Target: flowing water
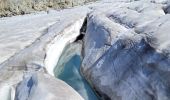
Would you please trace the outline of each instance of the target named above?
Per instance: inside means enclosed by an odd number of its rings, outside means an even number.
[[[73,43],[67,46],[66,47],[61,56],[56,67],[55,66],[54,73],[55,77],[56,77],[64,81],[77,91],[85,100],[99,100],[94,91],[90,86],[87,81],[86,81],[84,77],[81,76],[80,69],[82,59],[81,56],[81,50],[82,46],[81,43]]]

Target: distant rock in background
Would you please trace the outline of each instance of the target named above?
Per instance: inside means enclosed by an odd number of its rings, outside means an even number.
[[[0,17],[3,17],[17,15],[21,15],[37,11],[46,11],[51,8],[55,9],[66,8],[75,6],[84,4],[91,1],[97,1],[95,0],[0,0]]]

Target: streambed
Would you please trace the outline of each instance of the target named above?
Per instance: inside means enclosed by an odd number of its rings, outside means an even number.
[[[81,43],[77,42],[78,43],[73,43],[66,46],[59,60],[57,65],[54,70],[54,73],[55,77],[60,79],[64,81],[77,91],[85,100],[99,100],[98,96],[96,95],[94,91],[90,86],[83,76],[81,75],[80,70],[81,62],[82,60],[81,55],[81,51],[82,47]]]

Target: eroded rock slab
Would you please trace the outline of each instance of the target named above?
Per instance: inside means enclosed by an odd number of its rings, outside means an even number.
[[[169,30],[170,22],[169,24],[170,19],[169,14],[165,14],[163,9],[166,4],[165,2],[153,1],[155,2],[147,2],[143,0],[138,1],[128,1],[116,2],[120,6],[111,6],[104,10],[100,8],[89,14],[87,21],[87,31],[85,37],[85,44],[84,59],[82,65],[82,70],[85,76],[89,81],[103,97],[107,100],[109,99],[114,100],[170,100],[169,90],[170,82],[168,78],[170,74],[169,69],[170,69],[169,46],[169,36],[170,28]]]

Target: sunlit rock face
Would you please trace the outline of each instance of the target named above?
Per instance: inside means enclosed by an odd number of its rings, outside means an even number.
[[[85,37],[84,50],[84,59],[82,65],[82,71],[85,76],[93,85],[98,92],[107,100],[109,99],[114,100],[169,100],[170,98],[169,92],[170,82],[169,77],[170,73],[169,71],[170,67],[169,48],[170,40],[169,42],[170,34],[169,36],[170,29],[168,28],[170,25],[170,18],[169,14],[165,14],[163,8],[166,4],[156,1],[153,3],[142,1],[127,2],[113,2],[118,4],[108,7],[108,10],[97,9],[97,10],[89,14],[87,20],[87,29]]]
[[[52,11],[49,13],[41,12],[37,14],[33,14],[21,16],[16,16],[8,18],[2,18],[0,22],[1,27],[0,30],[1,33],[5,33],[0,35],[0,38],[2,42],[0,42],[0,51],[2,55],[0,57],[0,68],[2,68],[10,70],[16,69],[33,70],[31,69],[37,70],[42,67],[44,67],[48,70],[46,71],[52,75],[53,75],[53,68],[56,66],[58,58],[59,58],[65,45],[66,45],[74,41],[79,34],[79,30],[81,27],[87,12],[89,11],[89,9],[84,7],[79,7],[82,9],[76,8],[71,9],[67,9],[60,11]],[[74,12],[75,13],[70,13],[70,12]]]
[[[54,75],[54,72],[53,71],[58,62],[60,55],[61,57],[62,52],[66,46],[66,45],[71,43],[75,41],[73,40],[77,40],[76,39],[80,34],[80,30],[84,21],[84,17],[81,18],[72,23],[71,24],[71,25],[67,27],[59,34],[55,37],[53,41],[52,41],[47,45],[46,54],[45,63],[44,61],[45,65],[45,66],[49,74]]]
[[[98,98],[94,92],[94,91],[87,82],[82,76],[80,70],[81,63],[82,59],[81,53],[82,49],[82,43],[77,42],[75,43],[74,43],[67,45],[63,51],[61,56],[59,60],[57,65],[54,70],[54,75],[58,78],[64,81],[77,91],[85,100],[98,100]]]
[[[42,96],[42,100],[83,100],[83,99],[74,89],[64,82],[50,75],[49,71],[51,66],[50,67],[46,61],[52,61],[56,60],[51,58],[55,57],[59,58],[62,51],[62,47],[59,55],[57,54],[49,55],[49,50],[56,50],[52,44],[57,44],[56,41],[60,36],[59,44],[64,46],[71,42],[73,42],[76,37],[80,34],[79,31],[82,25],[84,19],[89,8],[79,7],[82,9],[76,8],[71,9],[67,9],[60,11],[50,11],[49,13],[43,12],[28,15],[18,16],[7,18],[2,18],[0,21],[1,28],[0,29],[1,34],[0,37],[1,42],[0,45],[0,54],[4,54],[0,56],[0,96],[3,97],[3,100],[38,100],[37,97]],[[40,70],[40,74],[36,75],[31,73],[39,73]],[[29,77],[24,77],[27,72]],[[52,63],[52,67],[53,68],[56,66]],[[57,65],[57,59],[55,63]],[[74,12],[76,13],[69,13]],[[53,53],[55,52],[50,52]]]

